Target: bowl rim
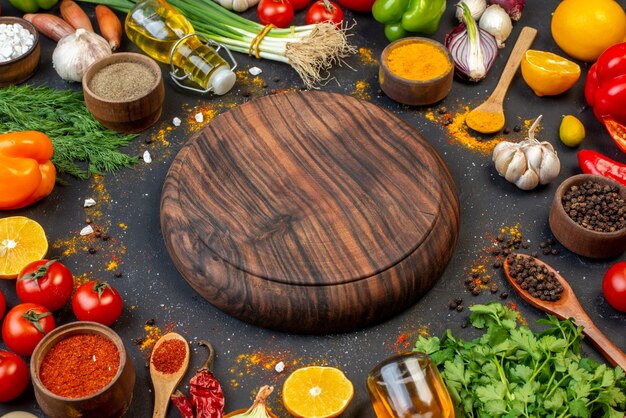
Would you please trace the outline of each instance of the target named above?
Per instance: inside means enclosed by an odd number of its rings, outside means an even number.
[[[400,81],[416,85],[422,85],[434,83],[444,80],[454,72],[454,62],[448,49],[440,42],[431,38],[421,37],[408,37],[404,38],[398,39],[388,44],[383,50],[381,54],[380,65],[386,74]],[[450,68],[441,75],[437,77],[425,80],[416,80],[403,77],[391,71],[387,64],[387,58],[391,51],[402,44],[407,44],[410,43],[427,43],[435,47],[444,53],[450,64]]]
[[[84,75],[82,81],[83,93],[88,95],[92,98],[103,103],[117,104],[126,103],[133,103],[139,101],[152,94],[157,90],[163,82],[163,79],[160,66],[155,60],[143,54],[132,52],[119,52],[110,55],[102,59],[95,62],[89,66]],[[122,62],[128,62],[137,63],[145,66],[152,70],[155,75],[155,82],[145,94],[129,100],[113,100],[104,98],[98,95],[89,87],[89,83],[95,74],[102,69],[110,65]]]
[[[0,24],[12,24],[16,23],[19,24],[29,31],[34,37],[33,45],[23,54],[19,56],[8,61],[2,62],[0,63],[0,67],[9,66],[21,61],[33,53],[37,47],[40,41],[39,32],[32,23],[22,18],[15,16],[0,16]]]
[[[555,205],[553,205],[557,215],[564,218],[567,225],[575,228],[576,232],[603,239],[617,239],[626,236],[626,227],[614,232],[605,232],[593,231],[583,227],[573,220],[565,211],[562,202],[562,197],[567,189],[574,185],[580,184],[586,181],[592,180],[598,183],[614,185],[618,187],[621,196],[626,200],[626,187],[615,180],[600,175],[592,174],[579,174],[567,178],[560,184],[555,193],[554,198]]]
[[[109,327],[96,322],[88,321],[75,321],[56,328],[49,333],[37,344],[30,359],[30,373],[32,384],[40,390],[47,396],[59,401],[75,403],[95,398],[108,390],[118,381],[124,370],[128,361],[128,356],[125,347],[121,338],[114,330]],[[69,398],[58,395],[49,390],[42,382],[36,367],[40,366],[48,351],[54,347],[57,343],[73,335],[81,335],[83,334],[96,334],[108,339],[114,343],[120,355],[120,362],[116,373],[108,384],[99,390],[91,394],[78,398]],[[53,338],[56,338],[55,344],[50,346],[46,353],[40,356],[40,360],[38,365],[35,363],[35,353],[43,349],[44,345]],[[77,330],[82,332],[72,333]]]

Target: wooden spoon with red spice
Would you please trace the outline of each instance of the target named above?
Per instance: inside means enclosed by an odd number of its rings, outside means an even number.
[[[616,346],[600,331],[587,314],[577,298],[574,292],[564,277],[553,268],[535,257],[534,262],[539,266],[544,266],[554,274],[555,278],[559,281],[563,288],[562,292],[559,299],[555,301],[542,300],[533,296],[526,290],[522,288],[512,275],[510,269],[509,257],[507,257],[503,265],[506,278],[517,293],[527,302],[531,305],[543,311],[554,315],[562,320],[573,318],[576,325],[583,327],[583,332],[586,336],[597,349],[609,362],[613,366],[619,366],[626,371],[626,354]],[[514,257],[532,258],[531,256],[520,254],[510,254]]]
[[[187,342],[181,335],[172,332],[165,335],[158,340],[155,345],[150,358],[150,373],[154,388],[155,394],[155,401],[153,413],[153,418],[165,418],[170,401],[170,397],[186,372],[189,364],[190,349]]]

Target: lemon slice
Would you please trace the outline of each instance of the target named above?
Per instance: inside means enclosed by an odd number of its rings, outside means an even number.
[[[577,64],[551,52],[532,50],[528,50],[524,55],[521,64],[522,76],[525,81],[537,96],[548,96],[561,94],[571,88],[579,78],[581,72],[580,68]]]
[[[34,261],[42,259],[46,254],[48,248],[48,244],[45,232],[41,225],[30,218],[19,216],[0,219],[0,278],[7,279],[11,279],[16,278],[20,271],[28,264]]]
[[[298,369],[291,374],[286,380],[283,387],[282,398],[285,407],[293,416],[304,418],[326,418],[337,417],[346,409],[354,394],[353,386],[341,370],[331,367],[310,366]]]

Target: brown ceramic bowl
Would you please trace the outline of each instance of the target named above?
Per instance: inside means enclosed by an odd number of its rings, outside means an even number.
[[[609,258],[621,254],[626,248],[626,228],[619,231],[607,233],[588,230],[578,224],[568,216],[563,207],[561,199],[567,190],[574,185],[578,185],[590,180],[603,185],[619,186],[621,196],[626,200],[626,187],[611,179],[599,175],[581,174],[567,179],[560,185],[555,194],[550,211],[549,222],[552,232],[558,241],[569,250],[579,255],[591,258]]]
[[[157,122],[161,114],[165,95],[164,85],[160,67],[155,61],[148,56],[136,53],[116,53],[90,65],[83,78],[82,83],[85,101],[88,109],[97,120],[108,128],[119,132],[130,133],[140,132]],[[111,100],[98,96],[90,87],[93,76],[106,66],[122,62],[130,62],[142,64],[148,68],[155,76],[155,82],[145,95],[131,100]]]
[[[0,87],[21,83],[29,79],[36,71],[39,65],[41,52],[39,34],[35,27],[29,22],[20,17],[0,17],[0,24],[13,24],[18,23],[34,35],[34,41],[32,46],[26,53],[19,57],[9,61],[0,63]]]
[[[379,75],[379,81],[382,91],[389,97],[395,101],[403,104],[421,106],[430,105],[439,101],[446,97],[451,90],[454,72],[454,67],[451,55],[447,49],[440,43],[432,39],[420,37],[411,37],[393,41],[383,51],[380,62]],[[390,52],[395,48],[415,42],[430,44],[444,53],[449,61],[450,66],[448,71],[436,78],[425,80],[413,80],[401,77],[390,70],[387,63]]]
[[[132,400],[135,381],[135,370],[120,337],[111,329],[98,323],[92,322],[80,321],[67,324],[55,329],[44,337],[36,347],[31,357],[30,368],[30,373],[34,388],[37,402],[45,414],[50,418],[75,417],[122,417],[128,409]],[[109,384],[97,392],[82,398],[67,398],[59,396],[53,393],[44,386],[39,375],[41,363],[50,349],[60,341],[71,336],[81,334],[95,334],[106,338],[114,343],[120,353],[120,365],[118,371]]]

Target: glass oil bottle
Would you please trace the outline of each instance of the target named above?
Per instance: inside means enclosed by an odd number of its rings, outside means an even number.
[[[130,40],[151,57],[163,63],[170,64],[172,69],[170,74],[175,82],[182,87],[203,93],[211,91],[219,95],[227,93],[234,85],[236,78],[234,71],[236,63],[227,48],[207,39],[203,36],[195,33],[192,24],[180,13],[163,0],[144,0],[138,2],[128,13],[125,23],[126,33]],[[222,48],[227,52],[233,64],[233,68],[218,54]],[[193,88],[181,82],[187,79],[201,87],[201,89]]]

